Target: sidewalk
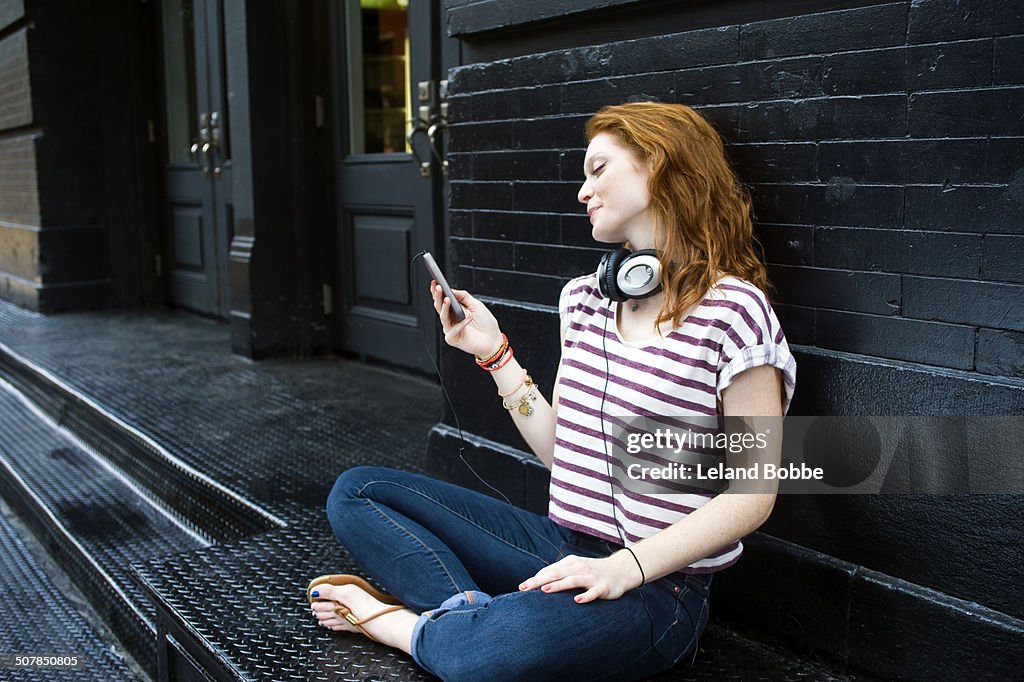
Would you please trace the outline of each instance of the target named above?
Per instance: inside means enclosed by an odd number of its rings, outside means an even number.
[[[306,611],[304,587],[310,576],[357,570],[331,533],[321,508],[338,472],[361,463],[423,471],[425,436],[442,411],[438,387],[420,378],[347,360],[324,358],[251,361],[230,354],[227,326],[178,312],[101,312],[43,317],[0,302],[0,355],[31,365],[43,379],[83,398],[88,405],[54,408],[62,425],[76,429],[76,410],[99,409],[123,435],[126,431],[172,463],[137,463],[138,456],[114,453],[116,469],[141,476],[140,489],[201,541],[197,548],[138,557],[118,550],[115,560],[131,562],[128,580],[142,581],[144,592],[124,588],[130,598],[155,600],[140,611],[160,640],[137,654],[146,669],[177,670],[187,663],[223,679],[311,680],[358,679],[428,679],[408,658],[359,637],[331,634],[316,626]],[[820,666],[737,636],[712,624],[703,638],[695,667],[671,672],[658,679],[849,679]],[[230,508],[199,509],[205,495],[227,500]],[[96,542],[125,542],[105,537]]]

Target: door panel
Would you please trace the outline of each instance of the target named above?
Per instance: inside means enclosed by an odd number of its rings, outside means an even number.
[[[443,232],[435,219],[443,186],[440,166],[434,162],[431,175],[423,176],[406,137],[409,123],[418,112],[421,81],[436,81],[437,3],[430,0],[347,2],[338,11],[335,43],[340,51],[337,101],[340,115],[337,120],[340,142],[336,169],[338,208],[338,268],[343,307],[339,326],[341,349],[428,372],[431,367],[424,343],[424,333],[431,352],[437,352],[437,322],[427,290],[428,281],[421,264],[417,264],[412,286],[409,277],[410,259],[421,250],[437,251]],[[431,159],[423,133],[415,141],[420,158]]]
[[[230,161],[225,154],[227,121],[225,116],[222,3],[218,0],[164,0],[162,5],[164,102],[166,132],[164,261],[166,265],[169,298],[172,303],[202,313],[225,318],[229,308],[226,253],[229,241]]]

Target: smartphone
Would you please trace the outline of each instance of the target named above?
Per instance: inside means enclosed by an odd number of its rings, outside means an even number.
[[[461,321],[465,319],[465,313],[438,265],[432,255],[428,252],[424,252],[423,259],[428,271],[432,277],[441,286],[443,293],[449,300],[452,313],[457,320]]]

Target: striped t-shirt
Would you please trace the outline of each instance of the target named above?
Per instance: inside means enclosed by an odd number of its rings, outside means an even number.
[[[723,277],[679,326],[652,340],[639,343],[625,342],[619,335],[614,303],[600,296],[594,274],[572,279],[560,293],[559,312],[565,335],[559,379],[556,436],[550,488],[549,515],[557,524],[613,542],[632,544],[676,522],[714,497],[714,493],[698,490],[657,494],[625,486],[609,472],[616,429],[635,417],[653,417],[660,421],[720,415],[721,394],[741,371],[765,364],[782,370],[785,387],[783,413],[788,408],[795,385],[796,365],[777,319],[764,294],[756,286],[735,277]],[[742,551],[741,542],[736,542],[682,570],[694,573],[714,572],[735,563]]]

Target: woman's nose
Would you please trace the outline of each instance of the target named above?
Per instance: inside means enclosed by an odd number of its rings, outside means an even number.
[[[587,204],[590,198],[592,197],[593,193],[589,179],[583,183],[578,193],[578,199],[580,203]]]

